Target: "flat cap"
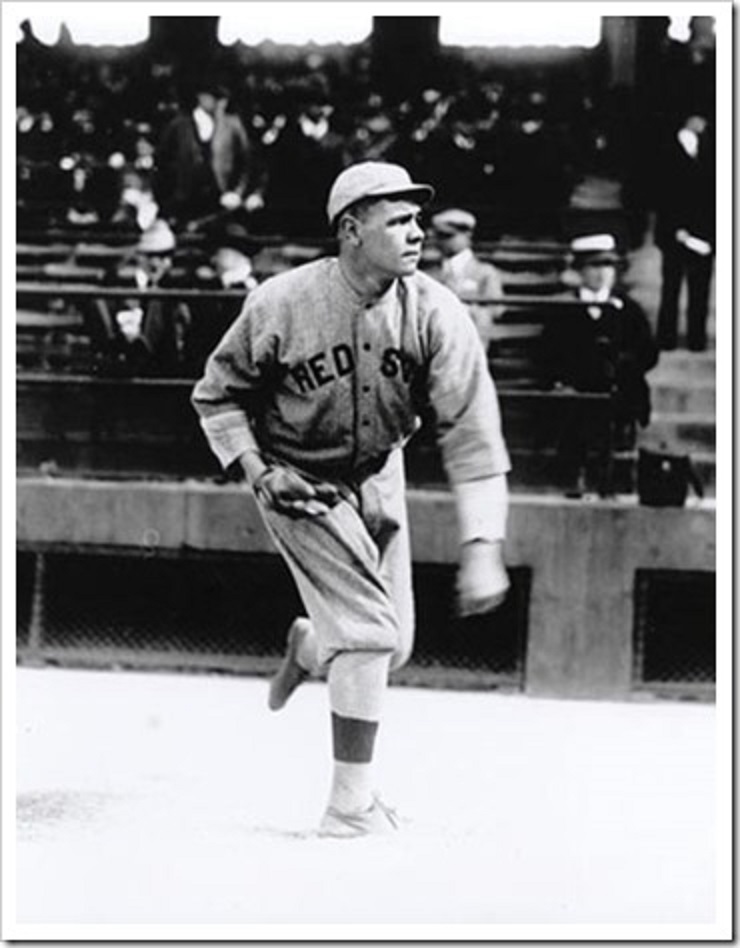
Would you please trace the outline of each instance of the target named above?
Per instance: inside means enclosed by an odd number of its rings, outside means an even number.
[[[359,201],[368,198],[374,198],[411,196],[420,203],[425,203],[433,197],[435,191],[430,185],[413,182],[405,169],[399,165],[383,162],[367,161],[350,166],[340,173],[333,184],[328,198],[326,212],[330,224],[334,224],[340,214]]]
[[[442,233],[473,232],[476,226],[477,221],[474,215],[467,211],[455,208],[451,208],[440,212],[433,216],[431,222],[434,229]]]

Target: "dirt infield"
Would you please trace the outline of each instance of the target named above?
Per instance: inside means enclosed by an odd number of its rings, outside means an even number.
[[[267,925],[263,938],[293,937],[290,926],[430,926],[440,939],[448,926],[491,927],[492,936],[512,925],[711,925],[715,920],[715,707],[705,704],[567,702],[500,695],[391,688],[379,746],[378,768],[382,792],[403,816],[402,831],[395,837],[345,841],[320,840],[313,833],[326,798],[331,770],[324,685],[306,684],[280,715],[266,711],[264,679],[65,670],[49,668],[17,670],[17,820],[15,888],[17,930],[42,937],[43,926],[79,927],[116,926],[116,938],[153,923],[163,938],[168,926],[188,926],[189,936]]]

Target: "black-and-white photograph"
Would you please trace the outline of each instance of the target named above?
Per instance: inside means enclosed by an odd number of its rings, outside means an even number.
[[[3,937],[9,940],[462,940],[727,940],[731,938],[732,468],[732,3],[3,3],[4,256],[3,400]]]

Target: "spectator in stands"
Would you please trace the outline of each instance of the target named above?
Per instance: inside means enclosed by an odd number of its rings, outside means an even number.
[[[344,148],[345,144],[332,125],[333,110],[327,84],[319,77],[294,85],[291,97],[295,105],[282,115],[281,120],[273,123],[273,133],[265,144],[264,158],[267,169],[265,207],[256,224],[262,232],[290,236],[326,235],[327,231],[322,199],[345,163]]]
[[[689,38],[687,42],[668,41],[666,45],[656,80],[656,89],[650,92],[657,100],[655,104],[659,112],[657,118],[667,121],[669,129],[675,127],[687,114],[701,114],[713,123],[716,99],[716,45],[714,16],[693,16],[689,23]]]
[[[68,206],[66,217],[68,223],[76,226],[87,227],[112,221],[120,204],[121,192],[121,180],[120,167],[115,160],[104,163],[97,162],[92,154],[76,154],[63,159],[63,166],[71,176],[71,185],[67,194]]]
[[[253,172],[253,151],[243,124],[238,116],[228,111],[228,90],[206,77],[197,84],[194,109],[175,116],[163,131],[156,153],[155,195],[164,217],[175,227],[192,226],[203,220],[209,220],[220,214],[255,209],[261,200],[258,194],[248,192]]]
[[[477,220],[473,214],[463,209],[451,208],[435,214],[431,219],[433,235],[441,253],[441,264],[436,268],[431,268],[426,272],[447,286],[466,303],[487,352],[494,333],[494,323],[502,307],[476,301],[503,297],[503,285],[500,273],[493,265],[478,258],[472,249]]]
[[[595,234],[575,238],[572,242],[573,266],[581,280],[574,293],[580,305],[558,315],[547,323],[541,339],[544,376],[547,384],[569,387],[580,392],[604,392],[613,394],[613,446],[627,451],[634,447],[637,425],[647,426],[651,411],[649,387],[645,375],[657,363],[658,353],[647,318],[641,307],[624,292],[617,288],[617,272],[621,261],[613,234]],[[587,406],[576,402],[565,426],[561,458],[568,477],[575,477],[578,491],[583,489],[587,447],[594,434]]]
[[[156,202],[148,176],[133,168],[129,168],[123,171],[121,178],[121,192],[118,207],[112,217],[111,223],[123,227],[138,228],[143,232],[148,230],[159,217],[159,207]]]
[[[549,119],[547,102],[540,90],[533,90],[518,104],[513,106],[508,120],[497,144],[499,150],[497,194],[501,201],[501,212],[504,216],[507,229],[513,233],[536,237],[552,237],[560,234],[562,213],[567,207],[576,181],[578,161],[572,143],[562,129]]]
[[[102,296],[94,301],[85,314],[86,324],[91,341],[95,368],[99,374],[128,377],[141,376],[160,377],[175,376],[180,373],[187,331],[191,320],[187,307],[179,303],[173,305],[161,300],[143,301],[133,294],[117,306],[117,300],[109,300]],[[165,288],[168,275],[172,268],[172,255],[175,249],[175,236],[164,221],[158,219],[142,236],[136,250],[133,275],[137,290],[160,287]]]
[[[416,129],[416,165],[422,174],[437,182],[437,192],[441,200],[449,204],[465,203],[479,205],[485,202],[490,182],[485,170],[489,156],[482,154],[480,144],[479,115],[472,97],[461,95],[453,101],[441,100],[426,121]]]
[[[347,163],[363,160],[394,161],[400,145],[400,135],[389,108],[385,106],[380,96],[374,95],[369,97],[367,102],[359,105],[351,117],[352,122],[345,139],[345,155]]]
[[[210,236],[211,250],[208,260],[196,269],[194,284],[196,288],[206,290],[238,290],[243,292],[242,296],[235,299],[195,301],[189,306],[191,321],[187,335],[185,349],[184,370],[189,377],[198,377],[202,374],[206,359],[239,313],[243,305],[244,297],[258,285],[249,254],[253,249],[248,233],[240,226],[231,224]]]
[[[655,239],[662,253],[662,284],[658,323],[658,342],[662,350],[675,349],[678,341],[679,298],[682,286],[686,282],[688,293],[687,322],[687,348],[692,351],[705,351],[707,344],[706,328],[715,248],[715,200],[716,180],[714,143],[711,125],[703,115],[689,115],[667,142],[660,161]]]

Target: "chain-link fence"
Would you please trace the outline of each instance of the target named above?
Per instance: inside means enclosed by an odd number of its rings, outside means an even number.
[[[716,578],[714,572],[665,570],[638,570],[635,579],[634,672],[635,687],[668,692],[686,684],[701,688],[713,689],[715,678],[716,648]]]
[[[283,562],[274,556],[191,552],[147,554],[132,550],[24,549],[19,551],[17,563],[17,648],[20,662],[51,662],[69,665],[177,669],[209,669],[249,674],[270,674],[283,652],[287,627],[303,607]],[[491,615],[462,620],[454,614],[454,566],[416,564],[414,571],[417,617],[416,643],[412,662],[394,678],[399,683],[444,687],[524,689],[531,570],[524,568],[511,569],[512,589],[505,606]],[[712,572],[641,570],[634,575],[633,682],[634,690],[693,696],[713,693],[715,678],[715,576]]]
[[[18,653],[20,662],[52,662],[81,665],[125,665],[130,667],[199,668],[261,674],[272,672],[284,650],[286,628],[303,609],[292,581],[282,562],[275,556],[180,553],[171,555],[147,555],[140,552],[23,549],[18,554]],[[454,567],[416,565],[414,579],[417,604],[417,638],[413,661],[394,677],[397,682],[444,687],[495,687],[517,690],[523,685],[530,575],[528,569],[512,569],[512,590],[505,605],[493,615],[463,620],[454,616]]]

